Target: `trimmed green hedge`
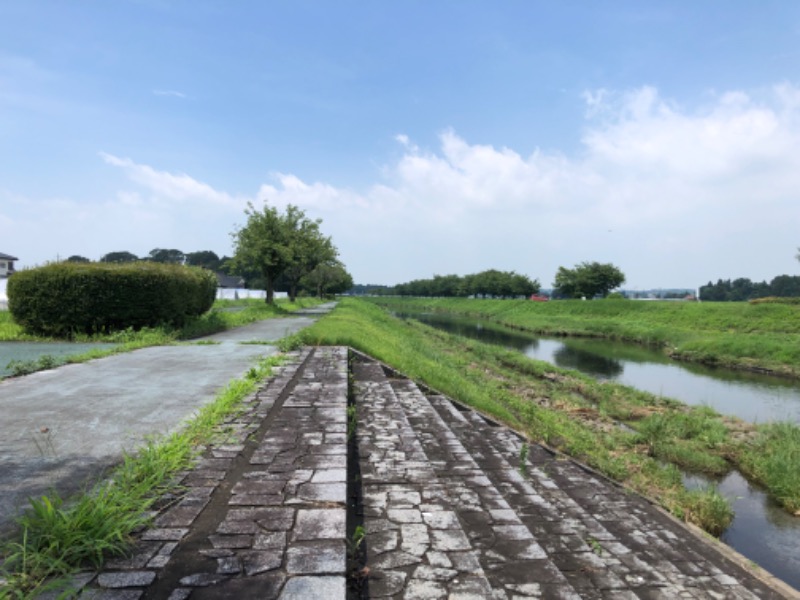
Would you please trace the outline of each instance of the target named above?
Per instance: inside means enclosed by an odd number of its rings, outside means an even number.
[[[119,264],[109,263],[69,263],[63,262],[17,272],[9,279],[7,287],[8,307],[15,321],[29,333],[59,337],[69,337],[76,333],[88,334],[165,324],[180,327],[189,317],[201,315],[210,309],[216,296],[217,282],[214,273],[201,268],[145,262]]]

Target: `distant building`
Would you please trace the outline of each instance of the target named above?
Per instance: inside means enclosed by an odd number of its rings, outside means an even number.
[[[0,277],[7,278],[15,272],[14,261],[20,260],[17,258],[6,254],[0,253]]]

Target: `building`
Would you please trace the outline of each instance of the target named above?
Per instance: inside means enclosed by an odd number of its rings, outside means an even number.
[[[17,258],[6,254],[0,253],[0,278],[7,278],[15,272],[14,261],[20,260]]]

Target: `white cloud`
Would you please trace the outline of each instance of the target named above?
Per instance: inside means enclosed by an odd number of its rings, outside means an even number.
[[[187,95],[181,92],[173,90],[153,90],[152,93],[157,96],[170,97],[174,97],[183,99],[187,98]]]
[[[233,196],[225,192],[218,191],[208,184],[199,181],[183,173],[175,174],[157,170],[147,165],[138,164],[128,158],[120,158],[104,152],[99,152],[100,156],[106,163],[124,170],[129,179],[149,190],[159,199],[166,199],[187,202],[209,202],[215,204],[240,207],[246,203],[247,199],[242,197]]]
[[[629,272],[629,281],[639,285],[700,285],[710,278],[744,276],[761,279],[792,270],[792,249],[800,221],[800,204],[795,199],[795,190],[800,189],[800,90],[786,83],[756,95],[735,91],[719,94],[705,107],[689,110],[663,98],[655,88],[647,87],[620,93],[598,90],[585,93],[588,115],[581,154],[572,157],[537,150],[527,157],[509,148],[472,144],[450,129],[439,134],[439,149],[422,151],[403,133],[395,138],[405,150],[401,158],[384,169],[386,181],[358,194],[321,183],[308,184],[291,175],[278,175],[278,185],[261,188],[267,197],[295,204],[313,211],[337,208],[348,214],[331,216],[337,241],[354,235],[345,222],[360,224],[357,239],[369,238],[383,245],[383,258],[397,251],[410,258],[386,277],[402,280],[444,272],[466,272],[485,267],[512,268],[537,276],[548,285],[557,267],[585,260],[611,260]],[[364,254],[354,242],[351,253],[358,271],[373,273],[365,278],[377,281],[381,268],[371,252]]]
[[[445,273],[466,273],[493,267],[527,273],[549,286],[558,267],[587,260],[612,261],[623,269],[631,286],[698,286],[711,279],[745,276],[758,281],[798,270],[794,259],[800,227],[800,88],[785,83],[764,91],[710,94],[702,107],[687,108],[665,98],[652,86],[624,92],[603,90],[586,92],[587,113],[580,151],[572,156],[538,149],[526,156],[509,147],[473,143],[452,129],[441,131],[436,149],[419,148],[405,133],[394,137],[402,149],[401,157],[384,166],[374,184],[358,190],[300,178],[294,173],[276,172],[252,194],[233,194],[183,173],[174,173],[103,152],[102,160],[128,178],[113,200],[91,203],[57,200],[37,202],[6,196],[0,207],[0,240],[11,245],[1,250],[26,258],[39,250],[26,240],[58,239],[65,222],[74,223],[71,239],[59,251],[97,257],[108,251],[125,249],[142,254],[157,246],[230,252],[230,231],[243,220],[245,204],[298,205],[312,218],[323,218],[323,230],[333,238],[357,282],[390,283]]]

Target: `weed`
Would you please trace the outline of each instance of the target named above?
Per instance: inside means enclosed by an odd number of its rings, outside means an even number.
[[[347,439],[350,440],[355,435],[357,424],[357,407],[352,404],[346,408],[347,414]]]
[[[354,557],[364,540],[366,536],[366,532],[365,528],[361,525],[357,525],[354,530],[349,540],[347,540],[348,550],[350,556]]]
[[[587,545],[591,548],[592,552],[598,556],[602,556],[603,551],[602,547],[598,541],[594,537],[589,537],[586,541]]]
[[[522,475],[526,475],[528,467],[527,462],[529,451],[529,446],[527,443],[523,443],[520,448],[519,457],[519,471]]]

